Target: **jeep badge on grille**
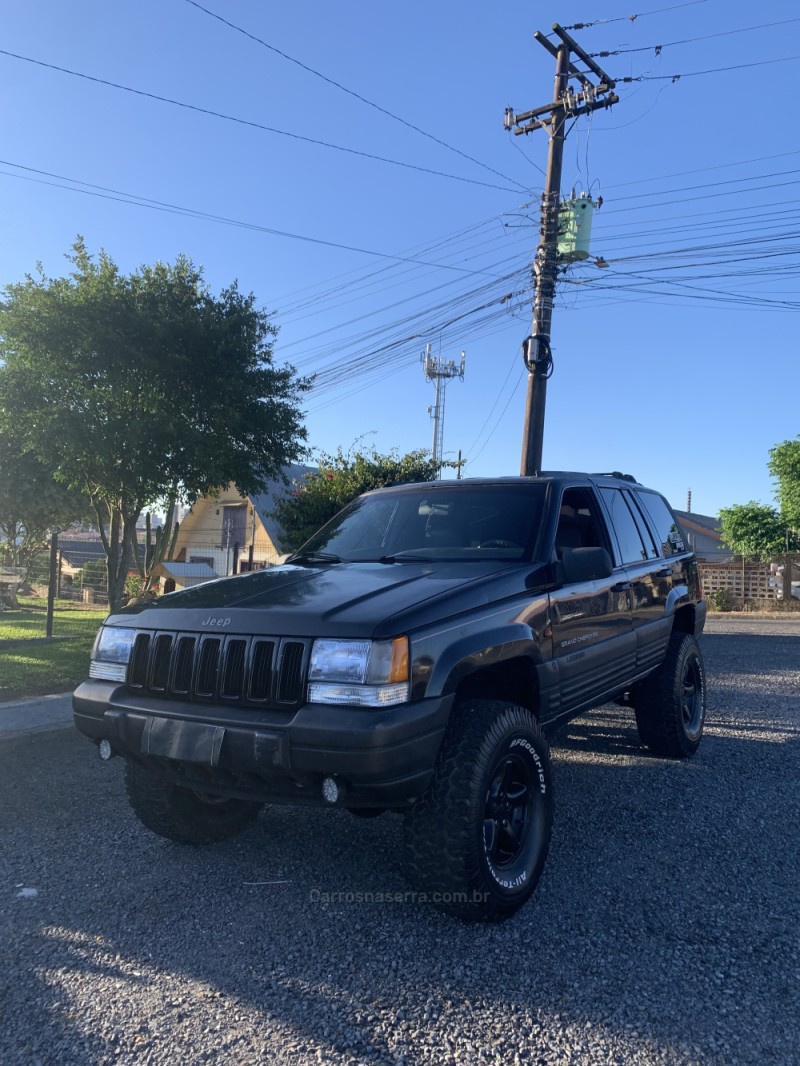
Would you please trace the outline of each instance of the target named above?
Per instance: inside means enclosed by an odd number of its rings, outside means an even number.
[[[230,625],[231,621],[231,617],[221,618],[215,618],[210,616],[201,622],[202,627],[226,627]]]

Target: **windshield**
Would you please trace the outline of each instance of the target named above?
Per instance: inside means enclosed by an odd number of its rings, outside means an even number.
[[[303,545],[296,557],[324,555],[336,560],[393,562],[442,559],[521,559],[532,551],[537,536],[544,500],[544,485],[519,484],[476,486],[463,482],[448,484],[439,482],[377,493],[357,498]]]

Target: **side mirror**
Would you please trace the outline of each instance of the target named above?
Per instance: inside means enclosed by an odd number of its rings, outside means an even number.
[[[613,574],[613,566],[609,553],[605,548],[595,547],[581,547],[563,550],[561,562],[564,583],[569,584],[590,580],[606,578]]]

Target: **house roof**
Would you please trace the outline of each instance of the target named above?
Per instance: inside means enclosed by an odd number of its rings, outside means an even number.
[[[714,517],[695,513],[677,510],[675,514],[686,535],[688,542],[699,558],[708,557],[723,557],[727,558],[731,556],[730,549],[723,543],[719,529],[719,519]]]
[[[206,562],[194,562],[186,563],[170,561],[160,563],[155,570],[175,579],[192,578],[201,578],[205,580],[211,580],[219,577],[215,570]]]
[[[309,473],[316,473],[316,468],[299,464],[293,464],[285,468],[284,473],[289,482],[288,484],[279,479],[269,482],[265,492],[258,495],[251,495],[250,499],[270,539],[276,548],[280,549],[283,532],[278,522],[272,513],[275,508],[277,501],[290,495],[296,488],[296,483],[304,480]]]
[[[707,516],[691,512],[676,510],[675,513],[681,523],[688,528],[694,528],[700,531],[714,535],[720,540],[719,525],[719,519],[715,517]]]
[[[106,554],[101,539],[58,539],[58,547],[64,560],[70,565],[76,568],[80,568],[90,561],[105,560]]]

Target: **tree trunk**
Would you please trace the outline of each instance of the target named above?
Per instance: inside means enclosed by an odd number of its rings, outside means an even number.
[[[107,569],[109,612],[113,613],[125,605],[125,585],[130,569],[132,558],[127,526],[130,521],[126,522],[121,507],[101,500],[95,500],[94,504],[97,515],[100,534],[107,557]],[[133,520],[133,527],[135,524],[137,515]]]
[[[7,608],[15,610],[19,609],[16,588],[10,585],[8,586],[0,586],[0,610]]]

